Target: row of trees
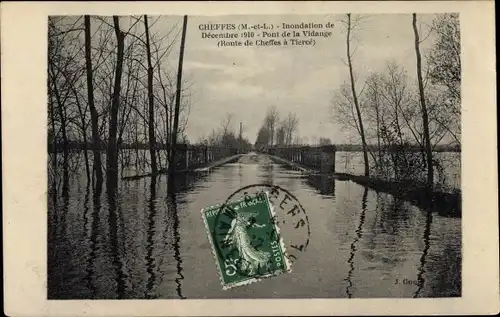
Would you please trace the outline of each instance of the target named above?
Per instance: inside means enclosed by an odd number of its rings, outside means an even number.
[[[198,141],[199,144],[204,144],[210,146],[226,148],[231,149],[238,149],[242,151],[247,150],[251,148],[251,144],[247,138],[243,136],[243,124],[241,121],[239,124],[239,132],[237,132],[233,113],[227,113],[225,117],[221,121],[219,127],[213,129],[211,133],[207,136],[201,136]]]
[[[289,113],[282,120],[276,107],[273,106],[268,109],[262,125],[258,132],[255,144],[256,148],[266,148],[274,145],[279,146],[288,146],[298,142],[298,119],[295,113]]]
[[[335,93],[333,103],[336,120],[352,131],[356,131],[361,140],[364,162],[364,173],[367,177],[372,169],[380,176],[389,176],[401,179],[411,179],[422,176],[430,189],[434,183],[434,169],[439,166],[439,161],[432,155],[436,148],[445,140],[452,140],[451,144],[460,146],[460,84],[461,80],[460,45],[460,28],[457,14],[438,14],[429,27],[426,36],[421,35],[417,14],[413,14],[406,27],[413,28],[416,69],[407,70],[395,60],[389,60],[383,70],[370,73],[361,85],[355,73],[355,51],[352,47],[354,34],[366,20],[363,16],[352,16],[348,13],[343,21],[346,34],[346,65],[349,70],[349,78]],[[421,43],[432,35],[435,40],[428,51],[421,52]],[[408,75],[408,71],[416,73],[416,83]],[[369,143],[377,145],[369,147]],[[415,146],[420,150],[415,152]],[[386,151],[392,149],[397,151]]]
[[[186,126],[190,107],[188,89],[182,87],[182,60],[187,17],[184,17],[184,25],[174,24],[164,32],[153,32],[154,27],[162,18],[151,19],[147,15],[135,17],[101,17],[79,16],[50,17],[48,23],[48,89],[49,143],[63,149],[63,172],[67,178],[70,143],[74,139],[86,145],[90,143],[91,153],[84,146],[84,157],[87,180],[99,183],[103,180],[103,166],[100,149],[105,149],[106,165],[106,179],[115,187],[117,182],[119,150],[124,143],[137,145],[137,158],[140,143],[149,145],[149,160],[153,174],[158,170],[157,162],[162,159],[157,146],[161,144],[173,149],[178,134],[182,134]],[[177,71],[169,66],[168,58],[180,36],[182,36],[177,78],[173,74]],[[168,162],[173,154],[171,150],[164,153],[163,161]],[[58,159],[53,159],[54,168],[58,167]]]

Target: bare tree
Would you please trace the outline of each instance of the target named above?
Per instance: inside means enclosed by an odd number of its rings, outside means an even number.
[[[415,48],[417,64],[417,73],[420,102],[422,114],[423,126],[424,131],[423,132],[424,136],[426,156],[427,166],[427,186],[432,189],[434,176],[433,172],[433,168],[432,149],[429,132],[429,122],[427,109],[426,104],[424,88],[423,80],[422,75],[421,55],[420,50],[420,42],[418,30],[417,25],[417,16],[414,12],[412,22],[415,38]]]
[[[85,22],[85,53],[87,86],[88,102],[91,118],[92,141],[93,159],[93,169],[95,173],[97,183],[102,183],[103,177],[101,163],[101,158],[99,148],[101,143],[98,128],[98,114],[95,105],[94,98],[93,75],[91,52],[91,29],[90,18],[87,14],[84,18]]]
[[[107,173],[108,189],[115,189],[118,181],[117,179],[118,175],[118,160],[117,135],[118,113],[120,106],[121,83],[124,57],[124,42],[125,34],[120,30],[119,17],[117,16],[113,16],[115,34],[117,41],[117,53],[115,74],[114,81],[114,88],[112,98],[112,102],[110,114],[109,129],[107,156]]]
[[[62,144],[63,154],[63,194],[68,192],[68,181],[70,170],[70,159],[69,146],[70,138],[74,138],[79,134],[72,129],[81,129],[81,121],[76,120],[77,116],[74,106],[80,100],[74,99],[78,97],[74,94],[75,88],[83,73],[83,67],[77,61],[77,56],[81,50],[81,46],[75,41],[83,30],[79,26],[81,19],[76,18],[65,28],[58,28],[56,25],[60,18],[49,18],[48,71],[49,114],[50,114],[52,140],[55,151],[53,159],[53,165],[57,175],[58,160],[57,153],[58,149]]]
[[[150,147],[150,154],[152,173],[155,174],[157,173],[156,146],[155,133],[155,127],[154,123],[155,117],[154,105],[153,86],[153,75],[154,69],[151,60],[151,51],[149,29],[148,23],[148,19],[147,15],[144,15],[144,23],[146,39],[147,66],[148,80],[148,94],[149,114],[148,131]]]
[[[209,145],[214,146],[219,145],[221,141],[221,136],[219,132],[215,129],[214,128],[208,137],[207,140]]]
[[[175,41],[171,41],[170,34],[175,34],[176,26],[168,29],[166,36],[158,36],[151,28],[157,21],[149,19],[145,25],[143,17],[129,17],[129,22],[123,18],[94,16],[95,17],[52,17],[49,21],[49,60],[48,64],[49,112],[49,135],[52,141],[51,148],[58,148],[63,150],[62,160],[69,164],[62,164],[65,176],[74,168],[76,173],[81,157],[77,151],[74,156],[69,149],[77,147],[83,150],[87,178],[91,180],[87,151],[88,140],[92,139],[91,150],[93,151],[95,180],[103,179],[99,150],[105,143],[106,149],[108,180],[117,183],[118,168],[129,166],[131,155],[129,148],[135,148],[135,164],[137,169],[151,162],[151,167],[154,171],[154,161],[158,162],[159,154],[152,152],[156,159],[150,160],[146,152],[139,149],[149,149],[144,145],[150,140],[149,150],[154,148],[158,134],[167,140],[164,145],[169,146],[172,135],[175,97],[175,80],[170,80],[167,57]],[[182,90],[177,131],[183,136],[190,110],[189,93],[186,87]],[[51,162],[55,170],[60,157],[54,155],[55,159]],[[163,81],[167,83],[165,91],[159,83]],[[152,93],[148,95],[148,86],[153,88]],[[148,106],[153,95],[153,107]],[[152,84],[148,85],[151,80],[151,69],[153,69]],[[152,130],[155,140],[148,136]],[[119,27],[128,24],[131,29]],[[135,45],[138,40],[143,45]],[[148,120],[152,112],[153,120]],[[155,105],[160,105],[160,112]]]
[[[378,156],[374,161],[377,172],[380,172],[383,165],[382,162],[382,144],[381,131],[384,117],[382,112],[383,110],[381,97],[382,89],[382,79],[380,75],[376,73],[369,75],[367,80],[366,107],[368,109],[367,114],[375,124],[371,126],[374,127],[374,134],[376,139]]]
[[[320,146],[321,145],[331,145],[332,143],[331,139],[326,137],[320,137],[318,142]]]
[[[168,166],[168,170],[169,190],[173,190],[173,173],[175,169],[173,162],[175,162],[175,155],[176,151],[177,139],[180,105],[181,101],[182,85],[182,77],[183,63],[185,43],[187,25],[188,19],[187,15],[185,15],[183,21],[182,35],[180,47],[179,61],[178,65],[177,78],[177,82],[176,97],[174,117],[174,123],[170,153],[171,153],[170,157],[171,159]]]
[[[262,125],[257,134],[255,145],[255,146],[260,149],[269,147],[270,138],[269,133],[269,129],[264,125]]]
[[[277,130],[276,135],[276,145],[280,147],[284,146],[286,145],[286,141],[285,122],[282,122]]]
[[[292,145],[293,135],[297,130],[298,128],[298,119],[295,113],[290,112],[286,118],[283,122],[283,126],[285,134],[285,145]]]
[[[347,34],[346,37],[347,61],[349,70],[351,91],[352,93],[352,98],[356,111],[357,118],[359,127],[359,131],[361,138],[363,148],[364,166],[364,175],[367,176],[369,175],[369,168],[368,153],[365,135],[358,97],[356,90],[352,59],[353,55],[353,51],[351,51],[352,32],[354,31],[361,21],[361,16],[353,21],[351,19],[351,13],[346,15],[347,20],[345,22]]]
[[[82,140],[84,145],[83,152],[84,153],[85,169],[87,180],[87,184],[90,184],[93,178],[91,177],[89,161],[87,147],[88,140],[87,139],[87,125],[88,127],[86,115],[88,104],[84,109],[80,98],[79,93],[77,88],[75,85],[71,85],[70,88],[74,95],[75,101],[77,108],[80,121],[80,127]]]
[[[271,147],[274,143],[274,138],[276,130],[276,127],[279,121],[279,114],[277,109],[276,106],[273,106],[268,109],[265,120],[265,125],[268,130],[269,140],[269,144]]]
[[[230,129],[231,123],[232,125],[232,120],[234,116],[232,113],[227,113],[221,123],[221,131],[222,137],[226,136],[229,132],[232,132],[232,129]]]
[[[461,144],[460,136],[461,96],[461,58],[460,31],[459,18],[457,13],[450,14],[440,14],[433,20],[432,29],[436,34],[436,40],[427,56],[427,62],[429,66],[429,77],[432,84],[445,88],[444,99],[440,102],[444,107],[440,107],[442,116],[437,120],[449,133],[457,144]]]
[[[363,97],[365,120],[368,124],[366,132],[368,138],[376,138],[377,146],[368,150],[373,159],[375,170],[378,177],[394,177],[398,179],[412,178],[419,175],[420,161],[415,155],[413,143],[422,144],[419,121],[420,112],[415,111],[414,95],[409,86],[406,74],[406,70],[394,61],[389,61],[383,72],[371,74],[367,80],[365,93]],[[375,148],[377,155],[372,154]],[[425,154],[420,157],[425,159]]]

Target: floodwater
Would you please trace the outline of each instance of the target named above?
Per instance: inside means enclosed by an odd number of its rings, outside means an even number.
[[[187,175],[178,179],[178,192],[174,195],[167,195],[165,176],[121,182],[117,197],[107,197],[104,189],[97,195],[87,188],[85,177],[69,180],[69,192],[65,194],[49,195],[48,234],[48,299],[126,299],[275,298],[312,298],[454,297],[461,296],[461,219],[444,217],[426,212],[386,194],[379,193],[348,181],[338,181],[322,176],[305,175],[270,162],[264,155],[246,155],[237,162],[225,165],[203,174]],[[247,285],[223,291],[200,211],[203,207],[223,202],[234,192],[244,186],[263,183],[277,185],[293,193],[307,212],[310,230],[309,245],[292,265],[292,272]]]

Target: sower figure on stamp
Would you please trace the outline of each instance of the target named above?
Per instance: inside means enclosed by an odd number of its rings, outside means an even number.
[[[225,246],[233,246],[237,248],[241,260],[239,264],[242,271],[247,271],[250,276],[257,273],[259,269],[269,266],[269,260],[271,255],[267,252],[258,250],[253,246],[251,244],[251,239],[248,234],[247,229],[252,227],[257,228],[261,228],[267,226],[264,224],[258,225],[255,221],[255,217],[258,213],[236,213],[236,217],[232,220],[231,227],[223,241]]]

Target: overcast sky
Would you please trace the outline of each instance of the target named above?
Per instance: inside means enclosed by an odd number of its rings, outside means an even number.
[[[186,134],[192,143],[219,126],[222,119],[229,112],[234,114],[233,128],[238,131],[239,122],[243,122],[244,135],[253,143],[269,106],[276,106],[283,118],[289,112],[295,112],[299,119],[299,134],[310,142],[315,141],[321,136],[328,137],[335,143],[360,143],[332,120],[331,102],[334,91],[348,79],[348,69],[343,61],[346,55],[345,35],[340,21],[344,16],[336,15],[314,16],[255,16],[189,17],[187,31],[184,65],[184,75],[189,82],[192,105]],[[360,30],[356,32],[354,67],[361,84],[368,73],[382,69],[389,59],[395,60],[406,68],[409,76],[415,77],[415,62],[414,39],[411,14],[401,15],[369,15]],[[229,47],[217,48],[217,39],[202,39],[198,24],[209,23],[263,23],[292,23],[309,22],[322,23],[333,22],[337,25],[331,30],[333,34],[328,38],[317,38],[315,46],[262,47]],[[172,24],[181,22],[181,17],[161,18],[154,27],[161,31],[170,29]],[[178,47],[170,56],[170,67],[177,67]],[[418,17],[426,23],[431,23],[432,15]],[[433,43],[431,37],[422,44],[424,49]],[[423,24],[421,32],[426,33],[427,28]]]

